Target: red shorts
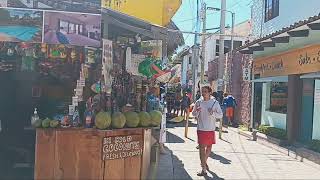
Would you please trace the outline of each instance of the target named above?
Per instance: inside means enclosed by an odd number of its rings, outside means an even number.
[[[198,130],[197,132],[198,138],[198,144],[203,145],[209,145],[216,144],[215,131],[202,131]]]
[[[232,107],[228,107],[227,109],[226,107],[226,117],[232,118],[234,114],[234,109]]]

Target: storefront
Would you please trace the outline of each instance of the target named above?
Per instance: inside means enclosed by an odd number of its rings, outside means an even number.
[[[1,12],[7,16],[7,22],[0,21],[0,26],[6,30],[0,40],[0,141],[0,177],[6,179],[82,179],[122,179],[127,178],[142,179],[146,178],[150,162],[150,152],[153,141],[151,135],[152,127],[158,126],[165,121],[165,117],[153,125],[149,121],[151,116],[144,113],[154,110],[163,110],[160,105],[157,91],[162,80],[170,79],[172,73],[163,66],[163,60],[167,60],[168,34],[166,28],[155,26],[138,19],[110,10],[98,10],[99,14],[76,13],[66,12],[2,8]],[[123,116],[124,113],[133,111],[147,115],[136,121],[134,127],[126,123],[129,118]],[[12,27],[18,27],[25,35],[8,33]],[[101,124],[97,124],[97,119],[103,119]],[[141,119],[149,119],[148,122],[142,123]],[[30,28],[25,24],[31,24],[36,26]],[[119,121],[115,120],[117,114]],[[11,18],[16,19],[11,22]]]
[[[246,54],[253,54],[254,58],[252,66],[252,88],[253,92],[251,124],[253,128],[257,128],[261,125],[267,125],[286,130],[289,142],[299,141],[305,143],[315,139],[319,139],[320,123],[319,110],[319,83],[320,61],[320,53],[319,36],[320,32],[319,21],[320,17],[316,16],[305,21],[301,21],[289,27],[252,42],[241,48],[240,52]]]

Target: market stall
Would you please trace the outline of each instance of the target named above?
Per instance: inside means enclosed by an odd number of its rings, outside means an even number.
[[[32,125],[37,127],[36,136],[35,163],[35,179],[77,179],[81,178],[88,179],[137,179],[146,179],[148,174],[150,163],[150,154],[152,143],[152,128],[160,126],[163,119],[162,115],[163,107],[160,103],[160,82],[171,79],[171,71],[162,66],[162,41],[156,40],[149,40],[135,43],[128,37],[117,34],[110,39],[102,39],[102,55],[93,60],[82,63],[78,78],[75,85],[74,93],[68,104],[66,113],[62,113],[58,115],[43,119],[39,118],[37,108],[32,117]],[[96,78],[88,79],[93,74]],[[90,93],[84,93],[86,88]]]
[[[156,142],[165,143],[165,125],[166,117],[162,115],[165,109],[161,101],[160,85],[170,80],[171,73],[166,66],[168,47],[167,41],[168,33],[165,28],[153,25],[132,17],[113,11],[99,8],[96,15],[76,10],[71,12],[58,10],[26,9],[15,8],[1,8],[1,13],[7,16],[0,24],[5,29],[10,29],[13,25],[23,31],[29,31],[28,36],[22,36],[23,33],[9,34],[9,30],[4,33],[5,38],[0,39],[0,92],[0,138],[4,143],[0,144],[0,167],[0,176],[4,179],[20,179],[24,178],[47,179],[122,179],[129,177],[135,179],[142,179],[147,177],[150,161],[150,153],[152,144]],[[158,133],[159,139],[152,137],[155,129],[160,129],[162,134]]]

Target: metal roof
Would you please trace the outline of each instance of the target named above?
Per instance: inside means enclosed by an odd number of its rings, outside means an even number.
[[[242,46],[234,50],[242,52],[241,53],[245,54],[253,54],[254,51],[263,51],[265,46],[266,47],[275,47],[275,43],[289,43],[290,36],[291,37],[308,37],[310,29],[311,30],[320,30],[320,14],[313,16],[305,20],[302,20],[282,29],[258,39],[257,39]]]

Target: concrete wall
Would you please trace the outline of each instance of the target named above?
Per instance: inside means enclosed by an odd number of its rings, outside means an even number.
[[[288,115],[284,114],[267,111],[268,108],[269,110],[270,104],[270,96],[271,84],[269,83],[265,83],[263,84],[262,99],[262,111],[261,124],[263,125],[267,125],[278,128],[286,130],[286,116]]]
[[[319,0],[309,0],[305,1],[301,0],[279,0],[279,16],[271,20],[264,22],[264,4],[265,0],[253,0],[252,7],[253,35],[257,37],[262,37],[281,29],[301,20],[307,19],[309,17],[314,16],[319,14],[320,10],[320,4]]]

